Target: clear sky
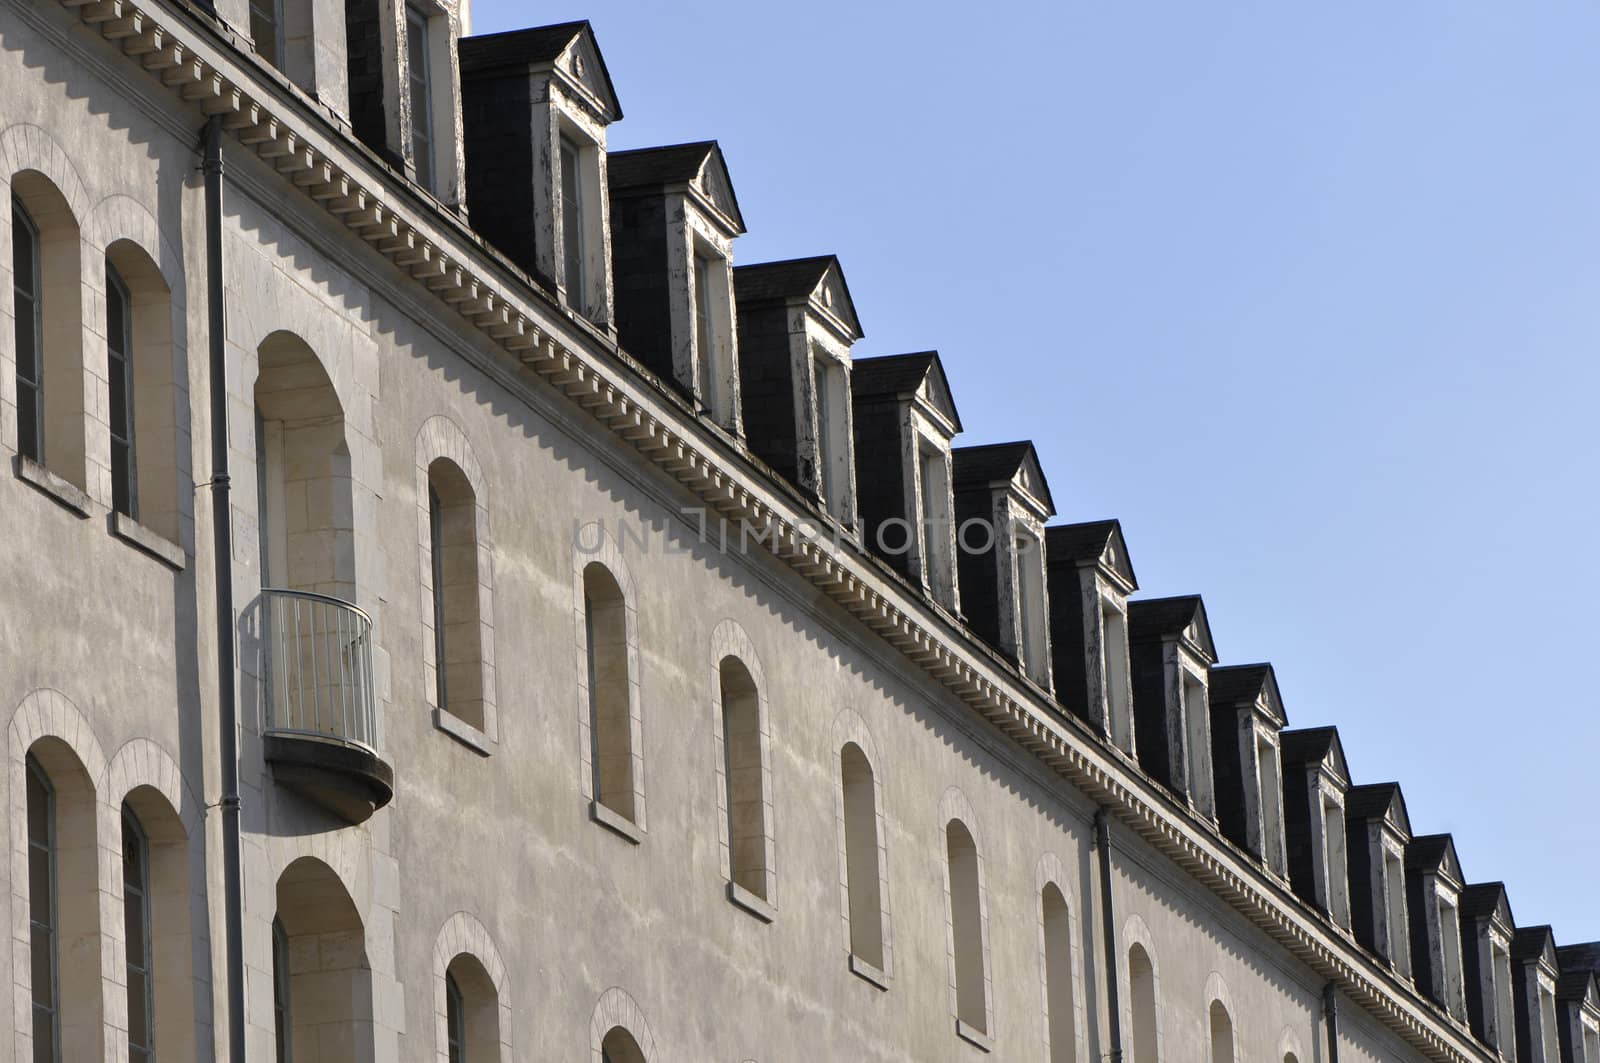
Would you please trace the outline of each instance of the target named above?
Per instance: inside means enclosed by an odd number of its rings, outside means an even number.
[[[1453,831],[1468,881],[1505,880],[1520,924],[1553,923],[1559,943],[1600,938],[1600,809],[1595,783],[1600,745],[1600,567],[1596,545],[1600,310],[1600,7],[1572,1],[1311,4],[1150,2],[811,3],[473,0],[475,33],[581,18],[592,20],[627,117],[610,131],[614,149],[718,138],[750,230],[735,246],[741,263],[829,252],[840,255],[866,334],[857,356],[940,349],[971,444],[1031,436],[1040,450],[1062,522],[1120,517],[1144,596],[1203,593],[1222,663],[1274,662],[1292,726],[1338,724],[1356,783],[1400,780],[1416,832]]]

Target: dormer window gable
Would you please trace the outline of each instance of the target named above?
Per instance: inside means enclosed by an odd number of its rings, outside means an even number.
[[[1515,1012],[1517,1060],[1532,1063],[1561,1063],[1556,996],[1560,968],[1553,935],[1550,926],[1518,927],[1513,936],[1511,953]]]
[[[614,285],[619,343],[628,353],[670,383],[713,423],[734,436],[742,435],[732,274],[734,240],[746,231],[721,150],[714,140],[694,143],[610,153],[607,158]]]
[[[863,537],[870,549],[945,608],[955,613],[961,607],[956,570],[956,529],[953,510],[951,440],[962,427],[937,351],[855,360],[851,376],[857,490]]]
[[[863,335],[838,259],[830,256],[734,267],[738,364],[743,425],[751,450],[817,503],[838,526],[853,531],[857,524],[851,398],[851,348]]]
[[[1462,953],[1468,1023],[1475,1037],[1495,1051],[1496,1058],[1506,1063],[1516,1060],[1514,972],[1511,955],[1515,923],[1503,883],[1494,882],[1468,885],[1461,891]]]
[[[1348,864],[1346,849],[1345,797],[1350,785],[1349,772],[1336,727],[1280,731],[1279,740],[1284,782],[1284,812],[1288,873],[1293,890],[1325,913],[1334,925],[1349,932],[1351,925]]]
[[[956,448],[951,454],[959,576],[963,609],[973,631],[1015,662],[1028,679],[1046,690],[1052,689],[1047,585],[1045,523],[1055,512],[1048,485],[1031,441]]]
[[[1404,856],[1412,834],[1399,784],[1383,783],[1352,787],[1346,794],[1346,847],[1348,860],[1353,929],[1358,942],[1385,960],[1396,976],[1412,978],[1409,919],[1405,883]]]
[[[1462,957],[1462,924],[1460,916],[1460,895],[1464,882],[1452,839],[1446,834],[1414,837],[1406,848],[1405,864],[1413,962],[1418,987],[1459,1023],[1467,1022]]]
[[[1283,779],[1279,735],[1287,723],[1275,674],[1270,663],[1211,668],[1209,691],[1218,820],[1223,834],[1253,854],[1276,876],[1287,876],[1283,818]]]
[[[1556,990],[1559,1029],[1563,1048],[1563,1063],[1600,1063],[1600,941],[1577,945],[1561,946],[1556,949],[1560,975]]]
[[[1188,803],[1202,818],[1216,819],[1209,695],[1209,671],[1217,658],[1202,600],[1197,595],[1138,601],[1129,602],[1130,652],[1138,761],[1145,771]]]
[[[608,331],[613,327],[613,302],[605,130],[623,116],[595,37],[587,21],[462,39],[459,44],[468,208],[474,228],[534,280],[560,298],[570,312]]]
[[[1053,673],[1058,699],[1128,757],[1136,754],[1129,654],[1128,597],[1138,586],[1120,524],[1116,519],[1050,527],[1046,531]]]

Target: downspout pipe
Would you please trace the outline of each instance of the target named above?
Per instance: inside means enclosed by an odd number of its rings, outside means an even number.
[[[224,897],[226,986],[230,1063],[245,1063],[245,993],[242,937],[241,838],[237,727],[236,678],[230,489],[222,231],[222,116],[208,118],[203,137],[203,158],[210,391],[212,525],[216,591],[218,698]]]
[[[1339,1053],[1337,990],[1333,982],[1328,982],[1323,991],[1323,1003],[1324,1021],[1327,1032],[1329,1063],[1338,1063]]]
[[[1122,1063],[1123,1055],[1119,997],[1118,950],[1116,941],[1108,810],[1099,805],[1094,818],[1095,846],[1098,860],[1104,947],[1109,1046],[1109,1051],[1106,1057],[1109,1063]]]

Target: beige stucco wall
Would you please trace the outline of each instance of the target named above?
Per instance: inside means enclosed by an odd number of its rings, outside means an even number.
[[[441,949],[472,948],[499,979],[507,1059],[588,1058],[597,1016],[628,1016],[656,1060],[971,1059],[980,1053],[955,1035],[942,831],[952,808],[968,808],[983,867],[994,1059],[1045,1059],[1039,887],[1054,878],[1072,909],[1082,1059],[1106,1053],[1104,958],[1091,822],[1094,807],[759,547],[743,557],[701,542],[692,499],[550,389],[521,375],[361,242],[337,231],[278,175],[230,145],[225,252],[236,603],[246,612],[258,591],[253,395],[258,345],[277,330],[294,332],[316,352],[343,406],[354,488],[356,601],[375,617],[382,753],[396,771],[396,798],[363,827],[345,827],[274,784],[262,761],[255,678],[241,676],[245,939],[251,1059],[272,1058],[271,932],[277,877],[296,859],[313,856],[337,873],[366,928],[376,1060],[437,1059]],[[13,854],[21,837],[18,774],[30,742],[53,734],[77,751],[98,791],[105,914],[121,911],[114,857],[116,807],[139,778],[167,795],[190,832],[199,1042],[212,1045],[211,1010],[221,1007],[221,873],[217,802],[210,493],[199,489],[182,572],[107,533],[106,491],[93,485],[86,520],[6,471],[0,483],[0,708],[15,715],[5,736]],[[209,475],[202,207],[194,148],[200,122],[51,4],[25,17],[7,2],[0,24],[0,182],[20,167],[53,165],[84,227],[84,260],[96,263],[113,234],[97,218],[148,216],[175,272],[168,280],[187,305],[192,468]],[[1116,951],[1142,933],[1159,969],[1164,1060],[1203,1060],[1209,988],[1224,985],[1244,1059],[1278,1058],[1294,1042],[1302,1063],[1324,1059],[1320,978],[1140,840],[1114,828]],[[482,752],[436,727],[428,707],[418,537],[417,433],[439,417],[454,425],[481,470],[493,593],[490,621],[498,727]],[[584,788],[574,616],[575,530],[597,520],[612,533],[634,591],[646,831],[637,846],[591,820]],[[776,916],[769,925],[727,901],[719,835],[713,635],[732,624],[749,638],[768,704]],[[849,973],[839,878],[839,739],[865,734],[881,791],[892,970],[886,992]],[[1346,1018],[1347,1060],[1417,1058],[1375,1023]],[[14,859],[0,865],[14,933],[0,940],[0,969],[14,969],[27,932]],[[107,1059],[116,1059],[118,952],[110,946],[105,968]],[[25,1046],[26,998],[0,1013],[0,1059]],[[14,394],[0,389],[0,457],[15,452]],[[140,769],[112,770],[119,751],[136,748]],[[10,319],[0,323],[0,353],[12,344]],[[121,924],[107,916],[101,932],[116,942]],[[86,330],[104,312],[86,303]]]

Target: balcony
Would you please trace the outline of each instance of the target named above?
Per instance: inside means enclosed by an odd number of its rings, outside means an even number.
[[[393,771],[376,753],[376,700],[371,661],[371,620],[362,610],[338,598],[304,591],[265,589],[261,592],[260,614],[264,685],[264,755],[279,783],[352,824],[362,823],[393,797]]]

